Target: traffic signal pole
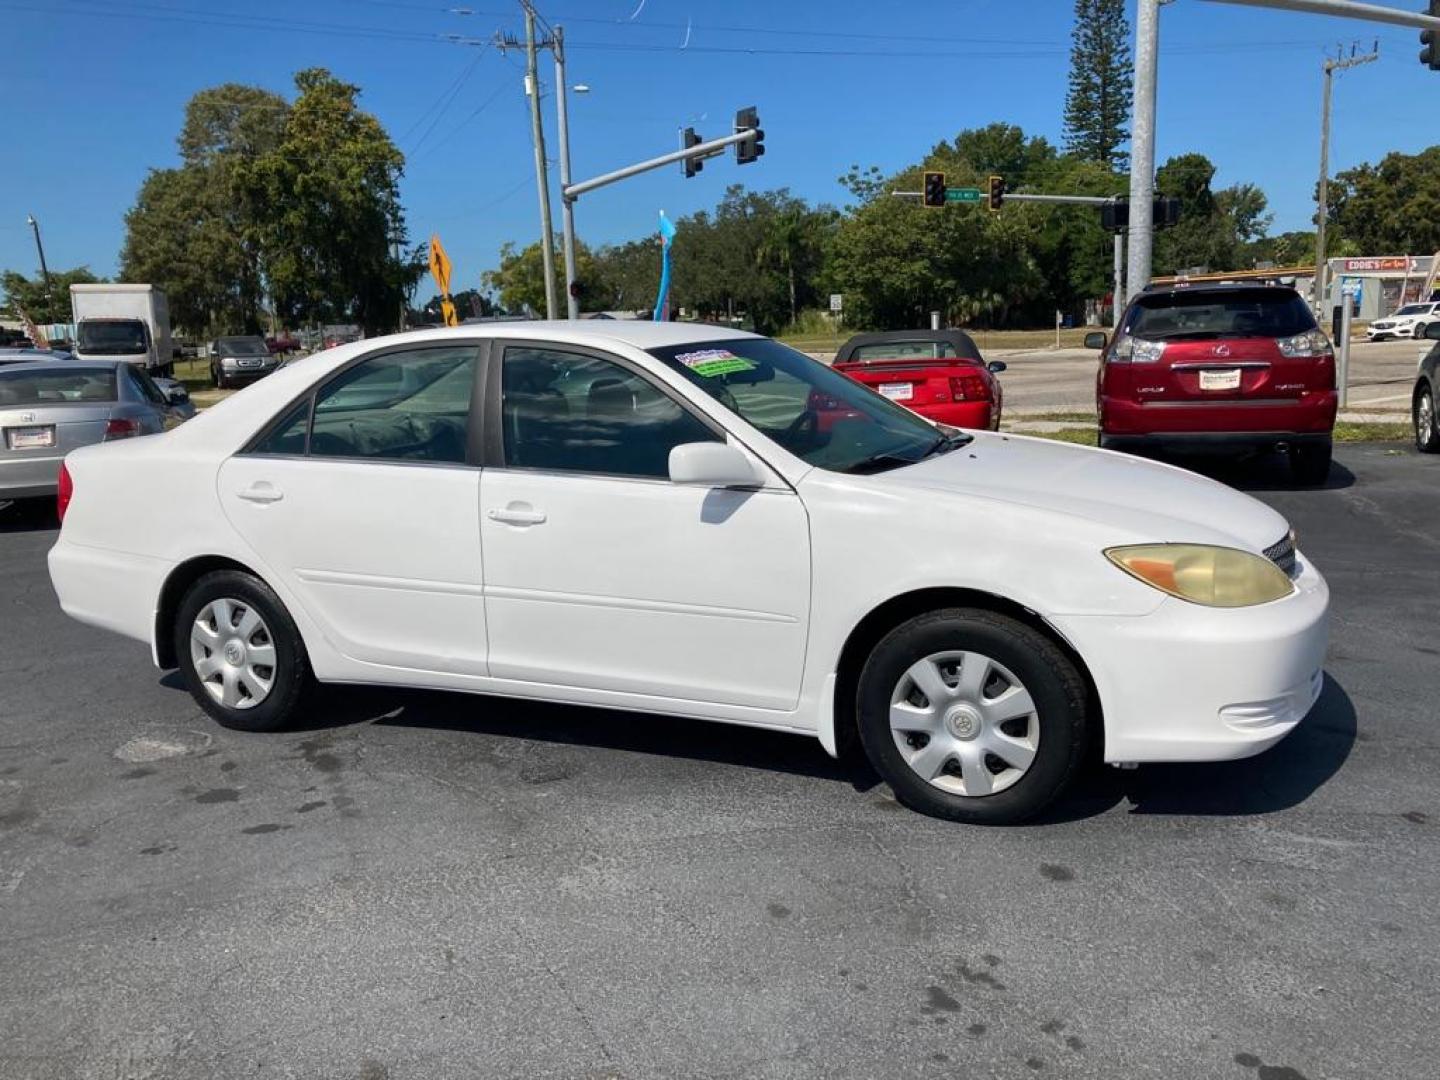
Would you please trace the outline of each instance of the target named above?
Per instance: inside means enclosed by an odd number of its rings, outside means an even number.
[[[754,141],[757,136],[757,129],[748,129],[730,135],[700,143],[694,146],[630,165],[588,180],[568,185],[564,190],[565,195],[572,198],[633,176],[682,161],[688,158],[700,158],[710,156],[732,145]]]
[[[559,170],[562,199],[562,230],[563,238],[567,318],[574,320],[579,318],[579,302],[577,272],[577,249],[574,220],[574,197],[566,193],[571,181],[571,167],[567,99],[569,86],[566,80],[563,27],[554,28],[552,48],[556,71],[557,132],[560,146]]]

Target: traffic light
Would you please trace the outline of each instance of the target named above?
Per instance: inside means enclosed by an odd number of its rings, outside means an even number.
[[[1178,197],[1170,196],[1159,196],[1154,199],[1152,215],[1153,227],[1157,229],[1173,227],[1179,223],[1181,202]]]
[[[1128,227],[1129,213],[1128,199],[1117,198],[1101,205],[1101,218],[1102,228],[1111,232],[1120,232]]]
[[[756,161],[766,151],[763,144],[764,132],[759,126],[760,122],[757,108],[752,106],[737,110],[735,118],[734,129],[737,134],[743,131],[752,129],[756,132],[754,139],[735,143],[737,164],[742,165]]]
[[[696,157],[682,159],[683,174],[687,179],[693,177],[703,169],[703,159]],[[701,143],[703,139],[692,127],[686,127],[681,133],[681,148],[687,150]]]
[[[923,181],[922,204],[927,207],[944,207],[946,199],[945,195],[946,185],[944,172],[928,171],[923,173]]]
[[[1420,62],[1433,70],[1440,71],[1440,33],[1432,29],[1427,29],[1420,32],[1420,40],[1423,47],[1419,54]],[[1440,0],[1430,0],[1427,13],[1431,18],[1440,18]]]
[[[1006,183],[1003,177],[992,175],[989,179],[988,194],[988,209],[993,212],[999,212],[1003,203],[1006,192]]]

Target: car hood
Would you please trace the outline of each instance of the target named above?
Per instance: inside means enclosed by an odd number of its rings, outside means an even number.
[[[977,433],[969,445],[881,476],[895,483],[930,490],[1012,503],[1083,519],[1114,528],[1128,537],[1116,542],[1184,542],[1217,544],[1261,552],[1286,536],[1289,526],[1282,516],[1252,497],[1189,471],[1132,456],[1049,440],[1001,434]]]

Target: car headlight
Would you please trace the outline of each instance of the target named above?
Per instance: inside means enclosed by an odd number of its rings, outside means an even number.
[[[1295,589],[1288,577],[1269,559],[1249,552],[1218,546],[1187,544],[1153,544],[1109,548],[1104,553],[1111,562],[1134,577],[1168,594],[1190,602],[1212,607],[1233,608],[1264,604],[1290,595]]]

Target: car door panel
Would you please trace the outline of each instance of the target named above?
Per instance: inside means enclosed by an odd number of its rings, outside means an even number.
[[[487,510],[525,507],[545,518],[538,524],[514,524],[488,516],[482,521],[492,672],[496,677],[774,709],[793,708],[798,697],[809,603],[809,540],[807,519],[798,497],[789,490],[725,491],[631,479],[486,469],[481,480],[482,504]]]
[[[219,498],[228,520],[274,572],[279,574],[331,636],[335,648],[352,659],[391,666],[479,675],[487,674],[482,564],[475,508],[479,492],[479,470],[463,467],[241,455],[226,462],[219,472]]]

